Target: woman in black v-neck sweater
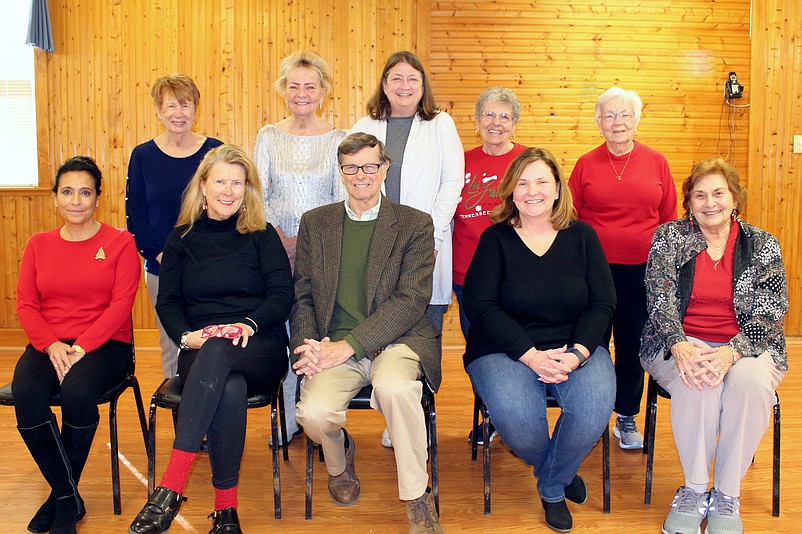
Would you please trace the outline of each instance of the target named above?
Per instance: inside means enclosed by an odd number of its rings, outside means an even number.
[[[513,160],[499,187],[500,204],[490,215],[495,224],[483,233],[465,278],[463,301],[471,323],[463,362],[477,393],[481,396],[503,441],[522,459],[533,468],[548,527],[563,531],[571,530],[573,520],[564,499],[582,504],[587,497],[587,487],[577,472],[581,462],[600,437],[612,413],[615,391],[614,368],[602,340],[615,306],[615,292],[609,268],[595,232],[585,223],[577,222],[569,191],[555,158],[545,149],[527,149]],[[546,413],[546,393],[557,399],[562,411],[551,438]]]
[[[214,528],[229,526],[228,532],[240,532],[237,513],[237,484],[245,437],[247,396],[256,392],[271,394],[277,388],[287,371],[287,337],[285,325],[294,296],[289,261],[276,231],[265,222],[260,182],[255,166],[240,148],[232,145],[222,145],[207,154],[185,192],[177,227],[168,238],[161,266],[159,291],[156,309],[167,332],[181,347],[178,366],[183,389],[172,453],[167,469],[146,505],[131,525],[129,532],[137,534],[166,532],[184,500],[182,496],[192,462],[200,449],[204,435],[208,436],[212,481],[215,491]]]

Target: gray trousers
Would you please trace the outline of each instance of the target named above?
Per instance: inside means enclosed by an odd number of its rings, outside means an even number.
[[[163,373],[165,378],[169,378],[175,376],[177,372],[179,347],[167,334],[159,318],[158,313],[155,313],[156,322],[159,333],[159,342],[161,350],[161,354]],[[147,289],[151,302],[155,308],[157,300],[159,284],[159,276],[146,272],[145,280]]]
[[[650,363],[643,362],[644,369],[671,395],[671,414],[672,428],[687,486],[705,487],[709,485],[710,466],[714,459],[714,487],[725,494],[734,497],[740,496],[740,483],[750,466],[761,439],[769,425],[771,410],[775,402],[775,392],[786,372],[778,368],[767,351],[756,358],[748,357],[740,359],[727,373],[719,386],[711,389],[705,384],[703,390],[690,389],[683,384],[673,357],[665,361],[661,353]]]

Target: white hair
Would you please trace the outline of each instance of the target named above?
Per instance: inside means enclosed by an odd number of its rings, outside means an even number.
[[[595,109],[595,118],[598,123],[601,119],[601,108],[610,101],[616,98],[620,98],[626,102],[632,107],[635,118],[635,124],[639,124],[643,105],[642,101],[637,92],[625,90],[619,87],[615,86],[608,89],[598,97]]]

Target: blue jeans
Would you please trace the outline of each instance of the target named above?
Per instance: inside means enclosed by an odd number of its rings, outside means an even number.
[[[567,381],[559,384],[546,384],[538,381],[538,375],[522,363],[502,353],[489,354],[471,362],[467,368],[471,382],[490,412],[494,426],[503,440],[524,462],[533,467],[540,496],[546,502],[554,503],[564,500],[564,489],[575,477],[582,461],[598,440],[609,421],[613,408],[616,391],[614,368],[608,351],[600,345],[593,353],[585,366],[572,372]],[[552,393],[562,410],[551,438],[546,413],[546,392]]]

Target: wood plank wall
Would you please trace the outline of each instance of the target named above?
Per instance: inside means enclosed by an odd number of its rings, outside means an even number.
[[[596,96],[615,84],[640,92],[645,105],[637,139],[665,153],[679,183],[695,161],[716,153],[729,154],[744,175],[758,152],[752,143],[769,144],[770,127],[757,142],[748,137],[758,110],[739,109],[732,115],[736,148],[729,150],[728,110],[723,107],[723,83],[732,69],[748,89],[740,104],[751,101],[753,85],[774,83],[750,65],[758,40],[749,41],[750,0],[561,1],[556,0],[438,1],[365,0],[357,3],[340,0],[134,0],[103,2],[50,1],[57,52],[52,55],[36,52],[40,152],[40,184],[46,190],[59,162],[72,155],[85,152],[97,158],[107,178],[100,218],[124,227],[124,179],[131,148],[161,132],[148,94],[151,82],[163,73],[182,72],[196,79],[202,94],[195,130],[251,149],[258,127],[285,117],[284,101],[271,89],[281,58],[300,47],[318,52],[330,65],[336,79],[332,96],[324,105],[323,116],[345,129],[364,113],[364,104],[375,87],[380,68],[391,51],[412,49],[429,65],[438,102],[454,116],[466,149],[479,143],[472,120],[475,98],[488,85],[504,85],[516,91],[525,107],[516,140],[552,149],[569,173],[577,157],[602,141],[592,117]],[[0,257],[5,268],[0,291],[0,328],[18,327],[13,302],[19,259],[28,236],[56,225],[50,196],[42,191],[0,192]],[[776,224],[785,224],[788,239],[798,239],[799,231],[789,207],[799,205],[799,189],[787,198],[788,218],[775,212]],[[143,287],[135,307],[136,327],[152,327],[153,314]],[[750,207],[747,218],[757,221],[774,208],[771,203]],[[801,334],[800,314],[792,309],[788,334]],[[797,84],[796,108],[782,111],[794,114],[797,128],[801,117]],[[793,7],[793,0],[768,0],[779,9]],[[789,276],[798,286],[799,268],[788,264]],[[790,30],[779,46],[792,46]],[[776,96],[792,87],[771,87]]]
[[[162,75],[179,71],[192,77],[200,88],[201,99],[195,130],[242,146],[251,153],[258,128],[286,117],[285,101],[272,89],[281,60],[294,50],[305,49],[319,53],[329,64],[335,79],[331,97],[324,104],[322,115],[335,125],[348,128],[365,113],[365,103],[376,86],[383,63],[392,52],[407,48],[428,59],[428,1],[368,0],[353,2],[342,0],[138,0],[90,2],[51,0],[50,6],[56,53],[51,55],[36,50],[40,191],[0,191],[0,259],[5,270],[0,290],[0,328],[16,328],[15,295],[18,266],[24,246],[31,234],[55,227],[57,222],[48,190],[58,165],[69,156],[86,153],[97,160],[106,177],[99,216],[100,220],[125,227],[124,196],[128,159],[132,148],[162,132],[149,92],[153,80]],[[142,282],[134,311],[135,327],[155,327],[152,309]]]
[[[750,216],[758,225],[772,232],[781,242],[789,284],[789,298],[791,310],[786,322],[786,332],[802,333],[802,314],[799,309],[802,301],[802,274],[799,266],[802,261],[802,235],[800,213],[802,206],[802,154],[793,154],[793,134],[802,135],[802,33],[802,7],[798,1],[784,0],[765,0],[754,4],[752,51],[752,103],[749,136],[750,155],[748,179]]]

